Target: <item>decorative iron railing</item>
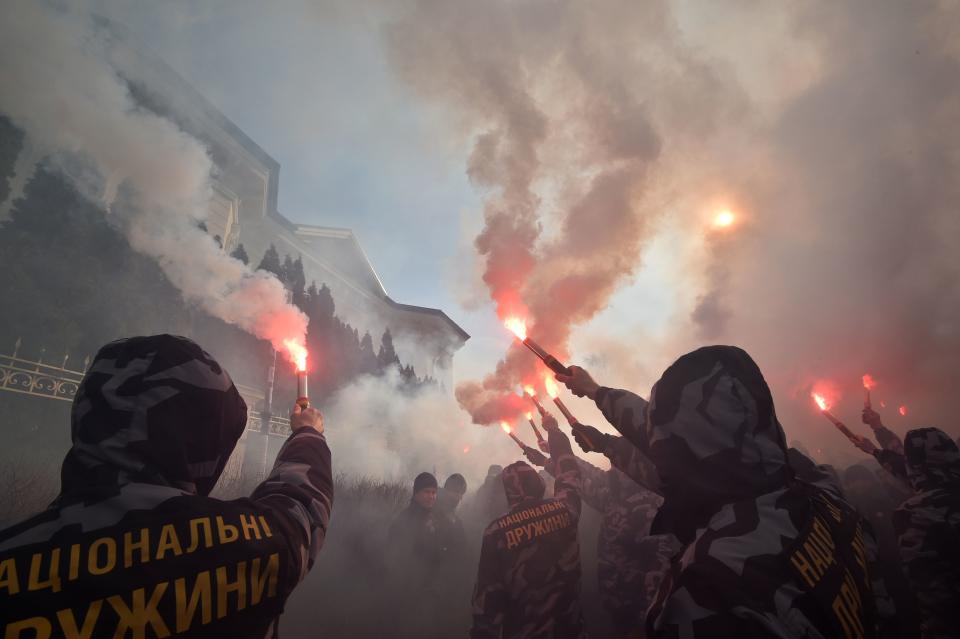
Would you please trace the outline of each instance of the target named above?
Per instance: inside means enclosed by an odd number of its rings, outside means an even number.
[[[66,353],[59,365],[43,362],[45,352],[42,348],[38,360],[29,360],[19,356],[21,340],[17,339],[12,355],[0,354],[0,391],[24,394],[42,398],[66,401],[73,401],[86,370],[89,366],[90,356],[83,359],[81,371],[68,368],[70,357]],[[290,434],[290,423],[288,418],[272,414],[269,420],[267,434],[285,437]],[[263,393],[250,386],[238,384],[238,389],[249,406],[254,406],[263,400]],[[247,430],[263,432],[262,416],[260,411],[248,409]]]

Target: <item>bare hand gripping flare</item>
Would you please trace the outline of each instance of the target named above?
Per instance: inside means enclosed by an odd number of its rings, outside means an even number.
[[[521,342],[539,358],[555,373],[561,375],[570,375],[570,370],[552,355],[548,353],[537,343],[527,336],[526,324],[525,321],[517,317],[510,317],[505,320],[504,324]]]

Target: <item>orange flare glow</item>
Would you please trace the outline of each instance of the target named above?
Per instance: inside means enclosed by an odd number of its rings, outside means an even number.
[[[825,411],[829,409],[830,405],[824,396],[820,394],[816,393],[811,393],[811,396],[814,400],[820,409],[820,410]]]
[[[864,374],[862,377],[862,382],[865,389],[869,390],[873,389],[876,385],[876,383],[872,376],[868,374]]]
[[[898,408],[899,412],[902,416],[906,416],[908,412],[908,409],[906,405],[902,405]]]
[[[283,343],[288,352],[288,357],[295,365],[298,372],[303,372],[307,370],[307,360],[308,352],[306,348],[301,342],[296,339],[284,339]]]
[[[524,388],[524,392],[531,397],[536,397],[536,392],[533,386],[531,385],[525,385]]]
[[[501,427],[504,432],[508,434],[512,432],[511,426],[505,421],[501,421]]]
[[[526,412],[525,415],[528,420],[532,420],[533,417],[532,412]]]
[[[527,329],[525,320],[515,316],[505,319],[504,324],[507,329],[514,333],[517,338],[522,341],[527,338]]]
[[[713,227],[716,229],[722,229],[731,227],[737,219],[733,212],[727,209],[725,209],[718,212],[713,219]]]
[[[559,394],[559,390],[558,386],[552,376],[549,373],[544,376],[544,383],[547,394],[553,399],[557,398]]]

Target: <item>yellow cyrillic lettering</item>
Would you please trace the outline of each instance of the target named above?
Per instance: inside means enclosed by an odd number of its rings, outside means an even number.
[[[240,522],[243,535],[245,540],[250,540],[254,538],[258,540],[262,538],[256,519],[252,515],[248,517],[242,514],[240,516]],[[249,536],[250,531],[253,533],[254,537]]]
[[[108,601],[118,616],[118,623],[114,635],[114,639],[121,639],[125,636],[128,629],[132,632],[133,639],[146,639],[146,626],[150,625],[158,637],[162,639],[171,635],[169,631],[157,609],[161,599],[168,586],[168,582],[160,582],[155,587],[148,601],[146,599],[146,592],[144,588],[135,589],[132,593],[132,608],[128,606],[121,596],[109,596]]]
[[[128,568],[133,565],[133,555],[135,550],[139,550],[140,554],[139,563],[146,563],[150,560],[149,545],[149,528],[141,528],[139,538],[137,542],[133,542],[133,531],[124,533],[124,567]]]
[[[260,515],[258,518],[260,522],[265,537],[268,538],[272,537],[272,533],[270,527],[267,522],[264,516]]]
[[[44,589],[49,587],[55,592],[59,592],[61,588],[61,581],[58,573],[60,549],[55,547],[50,554],[50,559],[48,579],[45,582],[40,580],[41,565],[43,557],[42,553],[36,553],[32,556],[29,574],[28,587],[29,591]]]
[[[809,587],[813,587],[819,580],[819,576],[814,568],[803,554],[798,550],[791,555],[790,560],[793,565],[800,573]]]
[[[24,631],[30,630],[34,632],[33,636],[29,639],[47,639],[51,636],[52,627],[50,621],[42,617],[33,617],[20,621],[11,623],[7,625],[5,630],[4,639],[19,639],[21,635]]]
[[[115,568],[116,564],[117,551],[115,539],[108,537],[102,537],[93,542],[88,550],[88,572],[92,575],[101,575],[111,571]],[[101,565],[100,561],[100,548],[102,547],[106,549],[104,561]]]
[[[225,524],[222,516],[217,516],[216,518],[218,537],[220,543],[223,544],[235,542],[239,537],[239,531],[235,525]]]
[[[70,548],[69,566],[68,573],[68,581],[76,580],[78,577],[81,553],[80,550],[80,544],[73,544]]]
[[[202,625],[206,625],[211,622],[212,616],[211,571],[203,571],[197,575],[194,585],[188,600],[186,582],[184,578],[175,579],[176,613],[176,629],[178,633],[186,632],[191,626],[195,612],[199,605]]]
[[[91,639],[94,629],[102,607],[103,599],[90,602],[83,621],[82,628],[78,628],[72,609],[68,608],[57,612],[57,617],[64,635],[68,639]]]
[[[172,524],[167,524],[162,527],[158,543],[158,547],[155,559],[160,560],[164,558],[168,551],[172,551],[175,557],[183,554],[182,548],[179,541],[175,528]]]
[[[15,559],[13,557],[0,561],[0,590],[5,588],[9,595],[17,594],[20,589]]]
[[[204,531],[204,547],[208,548],[212,547],[213,543],[212,526],[209,517],[192,519],[189,521],[190,545],[186,552],[191,553],[195,551],[199,547],[200,541],[200,528],[203,527]]]
[[[271,598],[275,596],[279,572],[279,553],[273,553],[268,557],[266,568],[262,576],[260,572],[261,558],[256,558],[252,561],[251,574],[251,584],[250,605],[257,605],[261,600],[265,584],[267,587],[267,597]]]
[[[227,571],[227,567],[221,566],[216,569],[217,593],[217,618],[220,619],[226,616],[227,612],[227,595],[232,592],[237,592],[237,606],[236,610],[243,610],[246,606],[246,561],[242,561],[237,564],[236,580],[232,582],[228,582]]]

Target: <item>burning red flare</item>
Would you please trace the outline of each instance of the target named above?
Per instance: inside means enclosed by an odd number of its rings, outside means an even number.
[[[307,360],[308,352],[305,346],[298,339],[284,339],[283,343],[288,352],[288,356],[291,362],[294,363],[298,372],[305,372],[307,369]]]
[[[521,341],[525,340],[527,337],[527,329],[525,320],[515,316],[513,316],[508,318],[503,322],[507,329],[514,333],[517,338]]]
[[[863,374],[862,379],[863,387],[868,390],[872,390],[876,385],[875,381],[870,374]]]
[[[529,411],[525,413],[525,418],[526,416],[527,420],[531,420],[533,419],[533,415],[531,411],[530,413]]]
[[[505,421],[501,421],[501,427],[503,431],[507,434],[511,434],[512,430],[511,426]]]
[[[821,394],[813,392],[815,393],[811,393],[811,396],[818,406],[821,411],[827,411],[830,407],[830,405],[826,398]]]
[[[535,388],[531,385],[525,385],[524,388],[524,392],[529,396],[534,398],[536,397],[536,393]]]
[[[559,395],[559,389],[557,384],[553,377],[548,373],[544,377],[544,385],[547,393],[552,399],[556,399]]]
[[[898,410],[899,412],[902,416],[906,416],[908,413],[908,409],[906,405],[901,405]]]

